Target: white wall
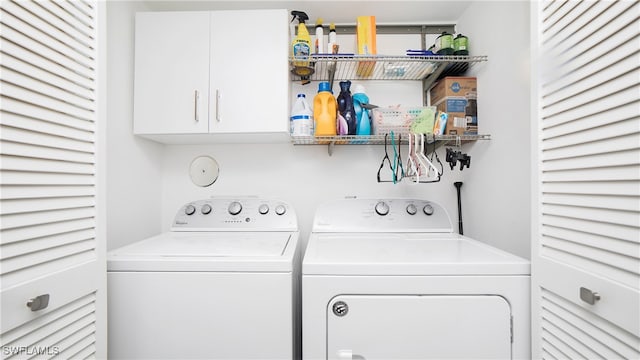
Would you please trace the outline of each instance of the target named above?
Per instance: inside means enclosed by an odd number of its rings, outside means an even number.
[[[525,72],[528,53],[516,58],[510,40],[517,40],[525,51],[528,45],[528,3],[473,3],[462,16],[458,26],[472,41],[473,53],[489,55],[489,62],[478,66],[479,88],[479,117],[481,133],[491,133],[492,139],[463,147],[472,157],[471,169],[449,171],[445,162],[445,175],[439,184],[378,184],[375,177],[385,149],[381,146],[336,146],[333,156],[328,156],[326,146],[294,146],[290,144],[208,145],[175,145],[162,147],[133,137],[131,133],[132,63],[132,19],[124,15],[126,5],[112,5],[110,15],[124,16],[127,25],[117,29],[111,29],[109,43],[119,50],[109,58],[117,74],[113,74],[120,82],[110,101],[110,118],[113,122],[109,135],[112,143],[110,178],[113,198],[110,202],[109,233],[110,248],[142,238],[147,234],[168,229],[176,210],[186,202],[211,196],[240,195],[251,194],[282,199],[291,202],[297,211],[304,242],[309,231],[316,206],[324,200],[353,195],[376,198],[393,197],[412,197],[429,199],[441,203],[448,210],[456,230],[457,208],[454,181],[463,180],[463,207],[465,234],[525,257],[529,257],[529,142],[527,116],[529,108],[528,81]],[[366,84],[372,103],[415,105],[421,102],[420,85],[414,82],[399,84],[375,82]],[[192,184],[188,176],[189,165],[193,158],[204,154],[214,157],[220,165],[220,178],[209,188],[200,188]],[[314,83],[303,91],[312,96],[318,84]],[[506,36],[505,41],[493,45],[497,35]],[[381,39],[378,51],[385,54],[385,40]],[[292,96],[301,88],[294,85]],[[144,222],[138,222],[140,216],[144,216]]]
[[[474,68],[478,79],[478,115],[480,132],[491,134],[490,147],[479,143],[471,146],[472,164],[470,171],[464,173],[463,198],[463,217],[465,224],[465,233],[498,247],[524,257],[530,258],[530,190],[531,186],[530,145],[530,92],[529,69],[530,54],[529,1],[476,1],[459,18],[457,31],[469,36],[472,54],[488,55],[489,61],[484,65]]]
[[[106,182],[107,192],[107,229],[108,249],[112,249],[160,232],[160,221],[161,215],[160,198],[162,179],[161,167],[162,145],[133,136],[133,108],[134,12],[147,10],[143,2],[108,1],[107,6],[107,97],[108,101],[107,148],[107,178]]]

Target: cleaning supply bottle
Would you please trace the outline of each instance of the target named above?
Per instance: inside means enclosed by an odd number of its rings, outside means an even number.
[[[297,95],[297,99],[291,111],[290,122],[291,135],[296,136],[313,136],[314,132],[313,113],[311,107],[306,100],[305,94],[301,93]]]
[[[328,46],[327,53],[337,54],[338,52],[338,47],[337,41],[336,28],[334,23],[330,23],[328,39]]]
[[[308,19],[308,15],[301,11],[292,11],[291,14],[293,17],[292,22],[297,18],[299,22],[298,27],[297,35],[292,42],[292,54],[294,58],[302,58],[302,60],[294,61],[294,72],[298,75],[305,76],[312,72],[312,68],[308,67],[310,63],[308,58],[311,53],[311,38],[304,22]]]
[[[314,99],[313,110],[313,115],[315,123],[315,136],[335,136],[337,132],[336,122],[337,118],[337,102],[332,93],[329,82],[319,82],[319,89]]]
[[[343,116],[347,123],[348,127],[348,135],[356,135],[356,118],[354,110],[354,106],[352,96],[350,91],[351,81],[347,80],[339,83],[341,90],[339,95],[337,99],[339,113]]]
[[[369,104],[369,99],[365,92],[365,87],[359,84],[355,86],[353,96],[354,111],[356,118],[356,135],[371,135],[371,123],[370,119],[369,110],[363,107],[363,104]]]
[[[324,40],[324,33],[322,23],[323,22],[322,18],[318,18],[316,21],[315,34],[315,53],[317,54],[321,54],[325,53]]]

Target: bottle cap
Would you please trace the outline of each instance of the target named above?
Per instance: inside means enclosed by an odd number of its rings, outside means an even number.
[[[354,94],[360,93],[364,94],[365,92],[365,88],[364,86],[360,84],[356,84],[354,88]]]
[[[320,82],[318,92],[326,91],[331,92],[332,92],[331,90],[330,83],[328,82]]]

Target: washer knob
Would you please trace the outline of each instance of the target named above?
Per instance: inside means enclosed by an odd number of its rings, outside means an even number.
[[[286,210],[286,207],[283,205],[277,205],[275,209],[275,211],[277,215],[281,215],[285,214]]]
[[[194,214],[196,210],[195,206],[191,205],[187,205],[185,208],[185,214],[188,215],[192,215]]]
[[[235,215],[239,214],[242,210],[242,206],[239,202],[235,201],[229,204],[228,211],[231,215]]]
[[[375,205],[375,212],[379,215],[384,216],[388,214],[389,212],[389,207],[385,202],[381,201]]]
[[[417,207],[413,204],[409,204],[406,209],[407,213],[411,215],[415,215],[417,212]]]
[[[430,216],[434,213],[434,209],[432,205],[430,204],[428,204],[424,206],[423,211],[426,215]]]
[[[260,205],[258,210],[260,214],[264,215],[268,213],[269,211],[269,206],[267,204],[263,204],[261,205]]]
[[[212,209],[211,205],[207,204],[206,204],[202,206],[201,209],[202,214],[206,215],[210,213],[211,213]]]

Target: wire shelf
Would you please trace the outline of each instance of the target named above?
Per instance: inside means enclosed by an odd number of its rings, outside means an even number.
[[[327,145],[331,144],[342,145],[385,145],[385,136],[390,144],[390,136],[382,134],[383,135],[355,136],[346,135],[334,136],[290,136],[294,145]],[[490,140],[490,135],[486,134],[476,135],[439,135],[427,134],[428,142],[436,141],[447,142],[461,142],[481,140]],[[401,144],[408,144],[408,138],[409,134],[395,134],[393,139],[397,142],[401,139]]]
[[[437,76],[460,75],[476,64],[487,61],[488,56],[394,56],[372,55],[312,55],[308,57],[290,57],[290,68],[294,75],[292,80],[302,80],[301,76],[296,75],[296,68],[307,66],[306,70],[313,73],[305,77],[308,80],[315,81],[348,80],[424,80],[432,74]]]

